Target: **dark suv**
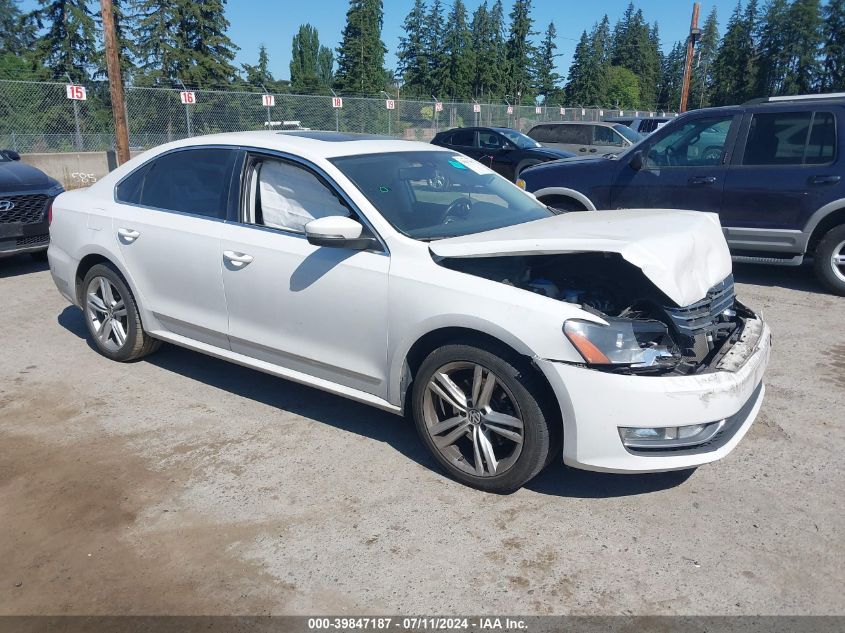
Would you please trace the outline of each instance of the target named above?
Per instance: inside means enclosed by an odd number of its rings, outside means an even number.
[[[673,208],[717,212],[735,261],[800,266],[805,256],[813,256],[818,277],[834,292],[845,296],[845,98],[845,94],[798,97],[776,97],[735,106],[698,110],[682,115],[618,156],[557,161],[525,170],[519,183],[548,205],[563,210],[639,208]]]
[[[22,253],[31,253],[35,258],[44,259],[49,243],[49,233],[48,210],[53,199],[64,190],[59,182],[35,168],[20,161],[20,157],[16,152],[9,150],[0,150],[0,257]]]

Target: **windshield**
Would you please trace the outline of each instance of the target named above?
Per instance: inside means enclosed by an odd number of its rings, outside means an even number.
[[[514,130],[508,129],[498,129],[499,132],[512,142],[520,149],[528,149],[537,147],[541,147],[541,144],[527,136]]]
[[[643,137],[629,127],[625,125],[620,124],[616,124],[612,127],[617,131],[633,144],[638,143]]]
[[[428,240],[471,234],[549,217],[553,214],[549,209],[515,186],[479,163],[465,156],[450,152],[416,151],[340,157],[331,160],[360,190],[389,223],[400,232],[415,239]]]

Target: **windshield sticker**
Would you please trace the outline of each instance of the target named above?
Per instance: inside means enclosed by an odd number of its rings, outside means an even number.
[[[463,169],[469,169],[475,173],[481,175],[493,174],[494,172],[480,163],[466,156],[455,156],[448,162],[453,165],[455,161],[461,164]]]
[[[381,193],[388,193],[390,190],[390,188],[386,186],[381,186],[380,185],[379,190]]]
[[[457,160],[453,159],[451,159],[448,161],[450,165],[457,169],[465,170],[468,168],[462,164]]]

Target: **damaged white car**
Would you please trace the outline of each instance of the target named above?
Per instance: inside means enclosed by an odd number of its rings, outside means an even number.
[[[648,472],[690,468],[726,456],[747,432],[762,403],[771,332],[762,320],[735,298],[728,250],[715,215],[657,210],[605,211],[558,215],[478,162],[431,145],[326,132],[257,132],[199,137],[162,146],[135,158],[88,189],[63,193],[53,205],[49,257],[52,275],[60,292],[81,309],[94,344],[105,356],[122,362],[139,358],[166,341],[413,418],[422,441],[439,464],[456,480],[486,490],[505,493],[521,487],[563,452],[563,462],[578,468],[616,472]]]

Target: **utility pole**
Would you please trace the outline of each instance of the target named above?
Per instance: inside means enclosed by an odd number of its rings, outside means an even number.
[[[127,162],[130,158],[128,134],[124,95],[116,36],[112,0],[101,0],[102,20],[104,35],[105,49],[115,131],[116,150],[119,164]]]
[[[679,112],[683,114],[687,109],[692,71],[692,66],[695,48],[695,44],[700,35],[700,31],[698,24],[700,5],[698,2],[694,2],[689,36],[688,38],[685,65],[683,79]]]

